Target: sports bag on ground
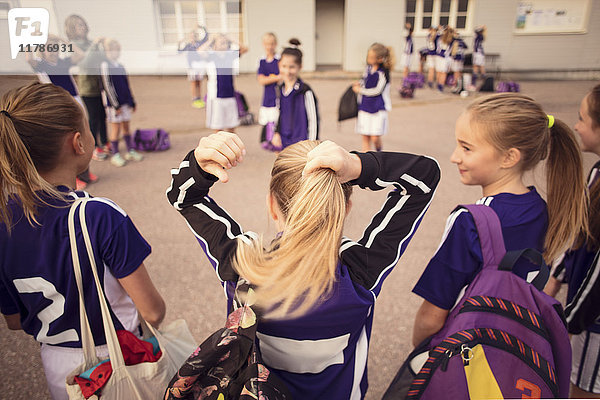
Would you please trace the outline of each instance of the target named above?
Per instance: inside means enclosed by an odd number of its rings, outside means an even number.
[[[248,104],[245,97],[241,92],[235,91],[234,95],[235,97],[238,110],[239,121],[241,125],[254,125],[254,114],[249,111]]]
[[[344,93],[340,99],[338,110],[338,122],[349,119],[357,117],[358,113],[358,105],[357,94],[353,90],[351,85]]]
[[[170,148],[170,139],[169,134],[165,130],[158,128],[160,129],[139,129],[135,131],[133,141],[134,139],[134,149],[141,151],[163,151]]]
[[[209,400],[248,400],[257,399],[280,400],[292,400],[291,395],[283,382],[273,375],[263,362],[255,345],[257,322],[257,317],[247,301],[243,303],[238,296],[240,292],[247,293],[246,300],[251,296],[252,288],[241,278],[237,285],[234,303],[235,310],[227,317],[226,326],[215,332],[200,345],[189,357],[172,379],[164,396],[164,400],[194,400],[198,399]]]
[[[483,267],[449,315],[442,329],[423,343],[408,357],[382,399],[471,399],[568,398],[571,366],[571,349],[561,306],[558,301],[542,292],[550,273],[540,253],[532,249],[506,252],[499,219],[492,208],[481,205],[462,206],[473,215],[479,236],[483,258]],[[540,271],[531,283],[510,272],[517,260],[523,256],[540,265]]]
[[[422,74],[415,72],[410,72],[403,80],[403,87],[422,88],[425,84],[425,76]]]

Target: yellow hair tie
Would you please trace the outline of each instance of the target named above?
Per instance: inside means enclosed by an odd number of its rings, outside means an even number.
[[[554,124],[554,122],[555,120],[553,115],[547,115],[548,121],[548,128],[552,128]]]

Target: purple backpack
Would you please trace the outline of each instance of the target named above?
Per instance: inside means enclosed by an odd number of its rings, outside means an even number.
[[[520,86],[517,82],[511,81],[499,81],[496,87],[496,92],[520,92]]]
[[[425,83],[425,79],[424,75],[416,72],[410,72],[403,80],[403,87],[407,87],[415,89],[416,88],[421,88],[423,87]]]
[[[170,148],[170,142],[169,133],[168,133],[162,129],[137,129],[134,134],[134,146],[136,150],[143,151],[163,151]]]
[[[492,208],[482,205],[463,205],[472,214],[478,231],[483,257],[483,267],[466,290],[464,295],[450,313],[443,328],[420,346],[411,354],[386,392],[383,399],[441,399],[568,398],[571,367],[571,348],[560,302],[542,292],[550,273],[539,251],[531,249],[506,252],[500,222]],[[540,271],[531,283],[512,273],[512,269],[519,257],[525,257],[540,266]]]

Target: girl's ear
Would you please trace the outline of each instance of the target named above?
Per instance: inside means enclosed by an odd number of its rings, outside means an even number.
[[[346,216],[348,216],[348,215],[351,211],[353,204],[351,199],[348,199],[346,206]]]
[[[511,168],[518,164],[521,158],[521,154],[519,150],[515,148],[511,148],[504,153],[504,157],[500,165],[504,168]]]
[[[71,140],[71,144],[73,149],[75,153],[79,155],[81,154],[85,154],[85,150],[82,139],[82,136],[80,132],[75,132]]]
[[[277,221],[278,217],[276,201],[273,195],[269,192],[266,197],[266,200],[268,212],[273,221]]]

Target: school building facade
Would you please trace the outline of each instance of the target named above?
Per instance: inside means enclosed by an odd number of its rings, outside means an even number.
[[[122,61],[130,73],[147,74],[185,73],[185,58],[177,52],[177,43],[186,38],[188,33],[199,25],[206,26],[210,33],[223,33],[247,46],[250,51],[240,59],[240,72],[254,72],[263,53],[261,38],[266,31],[277,34],[280,46],[284,46],[289,38],[296,37],[302,42],[305,71],[328,70],[360,71],[364,68],[367,49],[374,42],[381,42],[393,48],[398,61],[404,47],[404,23],[408,21],[414,24],[415,53],[424,45],[428,26],[449,25],[458,29],[468,45],[472,47],[473,29],[479,25],[487,25],[487,37],[484,43],[485,50],[490,56],[491,68],[527,73],[533,77],[574,77],[589,78],[600,77],[600,0],[294,0],[0,0],[0,31],[8,32],[7,13],[11,7],[43,7],[50,11],[50,32],[64,37],[64,19],[74,13],[83,16],[90,25],[90,38],[103,36],[115,38],[122,43]],[[0,44],[0,57],[11,62],[1,63],[0,72],[30,72],[23,54],[11,61],[7,34]],[[417,55],[413,59],[413,68],[417,66]]]

